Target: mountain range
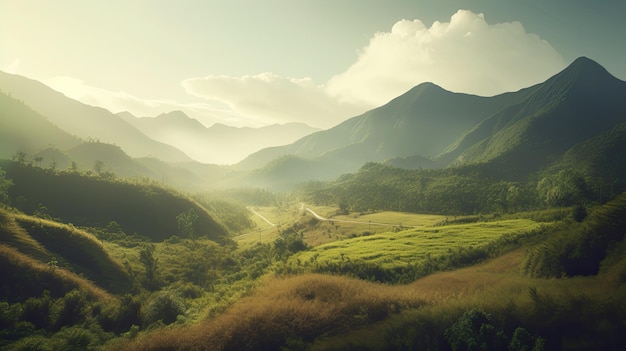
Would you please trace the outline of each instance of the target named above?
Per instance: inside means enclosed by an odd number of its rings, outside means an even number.
[[[251,155],[236,166],[243,170],[260,169],[249,180],[270,183],[275,175],[288,173],[297,174],[290,183],[316,179],[333,179],[343,173],[355,171],[367,162],[385,162],[391,165],[408,168],[436,168],[491,163],[509,176],[524,176],[545,167],[558,160],[571,148],[626,121],[626,83],[614,77],[595,61],[581,56],[565,69],[542,83],[514,92],[488,97],[449,92],[432,83],[420,84],[387,104],[350,119],[330,129],[314,133],[288,145],[264,149]],[[286,163],[297,165],[297,170],[290,170]]]
[[[437,168],[488,165],[502,177],[521,178],[561,161],[563,157],[589,159],[595,158],[581,153],[581,144],[594,145],[594,150],[609,150],[601,146],[604,137],[617,142],[623,139],[624,128],[619,127],[626,119],[626,83],[614,77],[595,61],[582,56],[546,81],[521,90],[488,97],[450,92],[432,83],[420,84],[384,105],[349,119],[328,130],[315,130],[303,124],[294,123],[256,128],[238,128],[217,124],[208,128],[178,110],[152,118],[139,118],[127,113],[116,114],[72,100],[36,81],[15,75],[0,72],[0,157],[7,158],[19,150],[64,164],[79,160],[83,169],[89,169],[95,160],[107,155],[106,169],[127,176],[145,176],[178,184],[244,185],[278,187],[310,180],[329,180],[357,170],[368,162],[381,162],[399,168]],[[228,166],[204,165],[191,159],[225,161],[243,158],[239,163]],[[81,145],[87,139],[91,145]]]
[[[119,113],[120,117],[152,139],[177,147],[195,160],[203,163],[216,164],[232,164],[240,161],[252,153],[267,147],[290,144],[304,136],[319,130],[302,123],[275,124],[258,128],[244,127],[239,128],[217,123],[210,127],[206,127],[198,121],[178,110],[152,117],[144,117],[138,118],[127,112]]]

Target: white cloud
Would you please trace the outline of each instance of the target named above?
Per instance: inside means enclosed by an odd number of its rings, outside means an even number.
[[[296,78],[282,77],[272,73],[264,73],[256,75],[249,75],[241,77],[221,76],[211,76],[187,79],[182,83],[184,88],[191,94],[200,97],[217,100],[227,104],[242,115],[269,123],[281,123],[295,121],[303,122],[315,127],[330,127],[358,113],[363,112],[363,107],[341,102],[327,94],[323,86],[317,85],[309,78]]]
[[[132,95],[122,91],[111,91],[85,84],[82,80],[70,77],[55,77],[44,81],[45,84],[71,98],[90,105],[102,107],[114,113],[127,111],[138,117],[155,116],[175,110],[180,110],[184,112],[188,115],[197,119],[205,125],[210,126],[215,123],[222,123],[237,126],[249,125],[254,123],[254,121],[242,121],[242,117],[232,111],[217,108],[207,103],[190,103],[184,104],[174,101],[150,99],[143,99]]]
[[[419,20],[403,20],[396,23],[389,32],[376,33],[359,53],[358,60],[344,72],[332,78],[327,84],[328,92],[343,101],[374,106],[383,104],[422,82],[433,82],[448,90],[489,96],[508,91],[514,91],[541,82],[565,67],[565,62],[558,52],[548,43],[536,35],[527,33],[521,23],[514,22],[491,25],[486,22],[484,15],[465,10],[460,10],[451,17],[450,22],[434,22],[429,28]]]
[[[217,75],[186,79],[181,84],[188,93],[204,99],[203,103],[183,104],[173,101],[138,98],[127,93],[110,91],[90,86],[77,79],[62,77],[47,80],[47,84],[71,97],[86,103],[104,107],[114,112],[128,111],[138,116],[153,116],[174,110],[181,110],[208,126],[217,122],[235,126],[255,126],[296,121],[323,128],[331,127],[348,118],[385,103],[423,82],[433,82],[448,90],[487,96],[520,89],[541,82],[566,66],[564,60],[551,45],[536,35],[527,33],[520,22],[488,24],[484,15],[461,9],[446,22],[435,22],[429,27],[419,20],[401,20],[394,24],[389,32],[374,33],[368,44],[358,52],[357,62],[322,85],[309,78],[291,78],[269,73],[236,77]]]

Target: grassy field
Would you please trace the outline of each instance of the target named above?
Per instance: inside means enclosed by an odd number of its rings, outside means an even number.
[[[254,230],[239,234],[232,238],[242,247],[247,247],[259,243],[266,243],[273,242],[279,235],[278,229],[284,225],[284,224],[292,222],[298,218],[298,213],[294,206],[286,209],[282,209],[272,206],[256,206],[249,209],[254,212],[252,218],[256,225]],[[267,221],[260,217],[263,216]]]
[[[506,235],[515,235],[532,232],[540,228],[542,224],[526,219],[516,219],[491,222],[472,223],[410,229],[397,232],[391,231],[327,243],[296,255],[291,259],[300,261],[337,262],[344,260],[360,260],[378,265],[386,269],[400,267],[432,257],[440,256],[460,247],[470,248],[484,245]],[[419,223],[419,218],[414,218],[415,223]]]

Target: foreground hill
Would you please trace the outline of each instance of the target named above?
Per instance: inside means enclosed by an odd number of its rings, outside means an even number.
[[[197,161],[215,164],[232,164],[238,162],[254,152],[267,147],[289,144],[304,136],[319,130],[302,123],[296,123],[276,124],[258,128],[243,127],[239,128],[220,124],[216,124],[207,128],[196,120],[191,118],[180,111],[174,111],[152,118],[148,117],[138,118],[128,113],[120,113],[119,116],[153,139],[176,147]]]
[[[21,101],[64,131],[85,139],[95,139],[121,146],[126,152],[135,157],[155,156],[165,161],[176,162],[181,162],[190,160],[183,152],[171,146],[152,140],[118,116],[102,108],[90,106],[69,98],[39,82],[17,75],[10,74],[0,71],[0,90]]]
[[[357,265],[349,270],[354,255],[344,249],[334,253],[338,269],[334,276],[314,274],[267,277],[252,295],[242,299],[222,314],[183,328],[170,328],[146,333],[133,340],[114,344],[111,349],[136,350],[206,349],[219,350],[275,350],[282,349],[327,350],[395,350],[402,349],[451,350],[565,350],[586,349],[621,350],[625,338],[621,325],[626,312],[624,276],[626,265],[622,252],[624,241],[626,198],[624,194],[614,201],[596,209],[581,223],[565,220],[522,241],[522,248],[513,250],[506,244],[499,248],[512,250],[480,264],[456,270],[432,274],[405,285],[378,284],[337,275],[353,276]],[[371,263],[386,264],[383,257],[372,255],[367,260]],[[301,258],[295,265],[317,265],[317,261]],[[447,262],[433,254],[430,258],[434,265],[443,265]],[[593,268],[576,272],[579,267]]]
[[[45,288],[56,296],[61,296],[74,288],[84,287],[88,290],[93,290],[88,282],[71,274],[57,275],[52,272],[47,273],[49,280],[45,285],[32,277],[45,274],[39,266],[44,265],[49,272],[60,266],[68,272],[83,276],[108,291],[114,293],[126,293],[131,291],[131,278],[121,264],[110,257],[99,241],[92,235],[70,226],[25,215],[14,214],[0,209],[0,242],[4,247],[6,257],[3,265],[4,287],[9,288],[2,291],[3,298],[18,301],[28,296],[40,296]],[[54,260],[55,267],[48,265]],[[20,258],[23,254],[29,258]]]
[[[59,218],[64,222],[84,226],[103,227],[115,220],[127,234],[137,233],[157,241],[163,240],[173,235],[185,236],[178,227],[177,216],[192,209],[198,217],[194,224],[195,235],[204,236],[216,241],[225,241],[228,235],[224,227],[210,216],[200,205],[179,193],[150,183],[134,184],[124,181],[109,180],[98,177],[88,177],[75,172],[66,172],[58,173],[9,161],[2,161],[0,165],[6,173],[6,178],[11,179],[14,184],[8,191],[13,205],[26,213],[38,212],[53,218]]]

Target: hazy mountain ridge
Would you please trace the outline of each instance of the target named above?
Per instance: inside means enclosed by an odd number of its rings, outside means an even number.
[[[73,136],[57,127],[45,117],[14,98],[2,92],[0,95],[0,158],[9,158],[19,151],[29,153],[33,153],[41,150],[49,145],[56,145],[62,148],[67,148],[75,146],[82,142],[79,138]]]
[[[218,164],[233,164],[253,153],[264,148],[288,144],[304,136],[320,130],[301,123],[275,124],[258,128],[244,127],[234,127],[221,124],[215,124],[210,127],[206,127],[196,120],[179,111],[174,111],[154,117],[136,117],[129,113],[120,113],[119,116],[151,138],[176,147],[200,162]]]
[[[191,160],[183,152],[171,146],[152,140],[118,116],[102,108],[87,105],[67,97],[39,82],[17,75],[10,74],[0,71],[0,89],[15,98],[23,101],[28,106],[46,118],[61,129],[67,132],[85,139],[94,139],[109,143],[120,145],[128,153],[134,157],[155,156],[165,161],[176,162]]]

